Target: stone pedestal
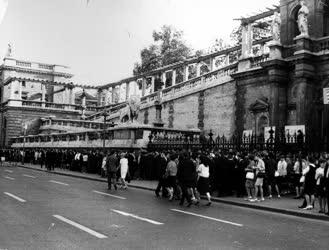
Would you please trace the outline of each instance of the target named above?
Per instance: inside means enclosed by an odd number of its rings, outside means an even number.
[[[242,72],[250,69],[251,67],[251,57],[247,57],[249,58],[242,58],[239,60],[238,67],[238,72]]]
[[[282,44],[280,42],[276,41],[272,41],[268,43],[268,47],[270,48],[270,59],[282,59]]]
[[[311,51],[312,41],[310,37],[305,35],[302,35],[295,37],[294,40],[295,41],[297,46],[296,45],[296,50],[294,54],[298,54],[301,51]]]

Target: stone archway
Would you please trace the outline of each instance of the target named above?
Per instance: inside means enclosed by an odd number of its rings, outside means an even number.
[[[300,34],[297,21],[298,19],[298,12],[301,7],[299,3],[291,10],[289,18],[289,24],[290,28],[289,30],[291,35],[290,36],[291,42],[292,42],[294,38]]]

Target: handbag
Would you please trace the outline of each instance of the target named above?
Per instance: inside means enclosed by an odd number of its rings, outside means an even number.
[[[253,180],[254,178],[254,173],[252,172],[247,172],[246,177],[246,179]]]

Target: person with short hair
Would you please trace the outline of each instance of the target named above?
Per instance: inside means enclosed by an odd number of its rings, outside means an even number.
[[[314,208],[313,206],[315,198],[315,188],[316,184],[315,177],[315,170],[316,168],[314,162],[315,162],[313,158],[311,157],[309,157],[309,162],[308,166],[304,171],[303,175],[305,176],[304,192],[304,196],[306,201],[306,207],[302,208],[305,210],[310,210]]]
[[[197,168],[198,179],[197,184],[197,191],[201,194],[205,194],[207,197],[208,203],[205,205],[209,206],[211,205],[210,186],[209,180],[210,174],[209,166],[208,166],[207,162],[208,162],[205,156],[200,156],[199,160],[199,164]]]
[[[105,157],[104,156],[106,163],[105,161],[106,168],[108,185],[108,189],[111,190],[112,182],[115,189],[116,191],[117,189],[117,178],[116,174],[118,170],[118,160],[116,152],[112,151],[110,154]]]
[[[255,158],[256,165],[255,167],[256,173],[255,192],[255,200],[257,201],[264,201],[263,185],[265,174],[265,164],[260,155],[256,155]],[[258,200],[257,195],[258,197],[258,190],[260,193],[260,200]]]
[[[246,177],[245,186],[248,197],[244,200],[247,200],[251,202],[254,202],[255,200],[254,196],[255,182],[255,175],[254,171],[255,163],[254,158],[251,154],[248,158],[249,158],[249,163],[246,168],[245,170],[246,174]]]

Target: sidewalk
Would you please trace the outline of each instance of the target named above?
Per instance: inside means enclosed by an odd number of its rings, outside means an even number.
[[[315,209],[311,210],[307,210],[299,209],[298,206],[302,204],[302,199],[296,200],[291,197],[281,197],[281,199],[275,198],[271,199],[267,199],[263,202],[256,202],[252,203],[241,198],[231,197],[219,197],[221,198],[214,197],[212,201],[243,207],[273,212],[290,215],[307,218],[321,220],[325,221],[329,221],[329,216],[318,213],[318,204],[315,205]],[[103,178],[96,174],[81,173],[67,170],[57,169],[50,172],[61,175],[74,177],[103,182],[107,182],[107,178]],[[132,180],[128,185],[129,187],[142,189],[152,191],[154,191],[157,185],[157,181],[136,180]],[[45,168],[41,169],[39,165],[27,164],[23,166],[19,163],[18,167],[47,172]]]

